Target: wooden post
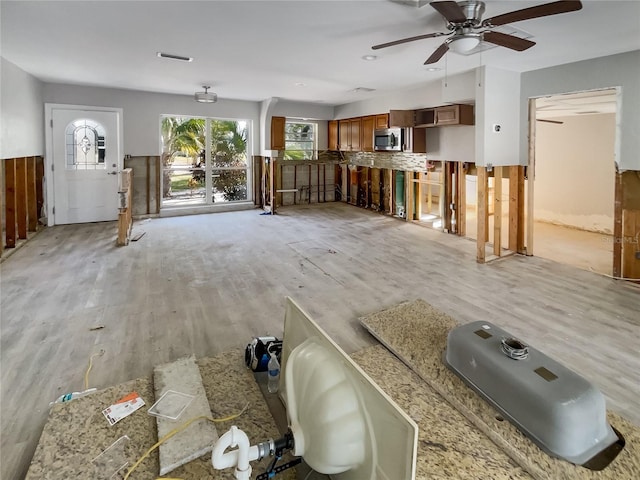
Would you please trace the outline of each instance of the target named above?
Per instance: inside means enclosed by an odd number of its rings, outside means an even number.
[[[297,167],[298,166],[294,165],[294,169],[293,174],[294,172],[293,179],[293,188],[297,190],[298,189],[297,182]],[[296,205],[297,193],[298,192],[294,193],[294,205]]]
[[[493,241],[494,245],[494,255],[501,256],[501,237],[502,215],[502,167],[498,166],[494,168],[494,237]]]
[[[161,157],[157,155],[156,172],[155,180],[156,182],[156,213],[160,214],[161,194],[160,188],[162,179]]]
[[[524,228],[525,224],[524,213],[524,166],[511,166],[509,169],[509,241],[508,246],[509,250],[520,253],[526,253],[524,250]]]
[[[37,181],[36,168],[36,157],[30,157],[26,159],[27,190],[26,193],[28,225],[28,231],[33,232],[37,231],[38,217],[37,199],[36,186]]]
[[[623,218],[623,197],[622,174],[616,171],[615,178],[614,214],[613,251],[613,277],[622,277],[622,262]]]
[[[526,255],[533,256],[534,230],[534,188],[535,166],[535,149],[536,131],[535,127],[536,123],[536,108],[535,99],[529,99],[529,143],[527,176],[528,182],[527,189],[527,230]]]
[[[418,181],[412,183],[412,190],[415,194],[415,219],[419,221],[421,220],[423,212],[422,211],[422,205],[423,189],[422,184],[424,173],[420,172],[416,172],[411,176],[417,176]],[[430,214],[430,211],[426,213]]]
[[[6,248],[15,248],[17,239],[16,230],[16,159],[12,158],[5,160],[5,198],[6,202],[5,207],[6,216],[5,223],[5,228]]]
[[[453,214],[451,207],[453,200],[454,164],[448,161],[444,163],[444,172],[445,170],[444,187],[444,226],[446,232],[453,233],[453,224],[452,220]]]
[[[463,162],[458,162],[458,172],[456,188],[457,195],[456,210],[456,220],[457,234],[460,236],[466,236],[466,170]]]
[[[624,209],[623,214],[622,273],[622,277],[629,279],[640,279],[640,260],[636,255],[640,254],[640,246],[638,243],[640,240],[640,210]]]
[[[414,176],[412,171],[405,171],[405,212],[407,221],[413,221],[414,217],[414,191],[413,176]]]
[[[487,174],[486,167],[482,167],[478,166],[477,169],[477,263],[485,263],[486,254],[485,249],[487,230],[486,222],[487,214]]]
[[[151,209],[150,204],[151,195],[150,188],[151,188],[150,184],[151,180],[150,175],[150,157],[146,155],[146,204],[147,206],[146,213],[149,214],[151,213]]]
[[[38,217],[42,213],[44,205],[44,193],[43,189],[44,169],[44,161],[43,157],[39,156],[36,159],[36,193],[37,213]]]
[[[18,238],[21,239],[27,239],[27,163],[27,159],[25,157],[16,159],[16,214]]]

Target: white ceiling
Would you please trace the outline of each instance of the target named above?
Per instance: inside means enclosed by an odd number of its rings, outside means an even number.
[[[43,81],[111,87],[190,95],[206,84],[221,98],[259,101],[272,97],[334,105],[352,102],[440,78],[445,75],[469,70],[483,64],[521,72],[591,58],[640,49],[640,1],[606,1],[586,0],[581,11],[520,22],[513,25],[530,34],[537,45],[522,53],[499,47],[468,57],[449,52],[436,66],[442,71],[429,72],[423,62],[443,41],[437,37],[372,52],[371,45],[435,31],[446,31],[443,18],[429,4],[420,8],[384,0],[339,1],[335,0],[243,1],[1,1],[1,5],[1,56]],[[547,2],[488,0],[483,18]],[[193,57],[193,62],[187,63],[158,58],[157,51]],[[379,56],[376,61],[363,61],[361,57],[373,53]],[[357,87],[373,88],[374,92],[352,92]]]

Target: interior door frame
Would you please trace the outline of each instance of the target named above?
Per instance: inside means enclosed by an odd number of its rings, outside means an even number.
[[[115,112],[117,117],[117,144],[116,142],[118,165],[118,171],[123,170],[124,152],[123,108],[76,105],[49,103],[45,103],[45,153],[44,166],[45,168],[44,181],[46,193],[45,200],[47,215],[47,226],[56,226],[54,210],[54,200],[55,202],[53,167],[54,162],[53,155],[53,127],[52,118],[54,109],[105,112]]]

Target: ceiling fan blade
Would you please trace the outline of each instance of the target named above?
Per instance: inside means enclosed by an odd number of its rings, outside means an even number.
[[[523,51],[535,45],[535,42],[525,39],[520,38],[515,36],[493,31],[488,31],[483,33],[483,40],[490,43],[518,51]]]
[[[373,46],[372,49],[375,50],[397,45],[423,39],[438,37],[445,35],[449,33],[437,32],[433,33],[415,36],[402,39],[386,43]]]
[[[444,43],[440,45],[424,63],[424,65],[431,64],[438,62],[444,55],[449,49],[449,45],[448,42],[444,42]]]
[[[436,2],[431,2],[430,5],[451,23],[460,23],[466,21],[466,16],[464,12],[460,6],[454,1],[440,1]]]
[[[582,3],[578,0],[563,0],[514,11],[496,16],[492,18],[486,19],[482,22],[482,27],[491,26],[498,26],[510,23],[547,16],[576,11],[582,9]]]

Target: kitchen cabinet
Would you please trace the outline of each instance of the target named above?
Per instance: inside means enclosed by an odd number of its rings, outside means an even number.
[[[360,150],[364,152],[374,152],[374,131],[376,126],[377,120],[377,116],[368,116],[366,117],[362,117],[361,122],[361,129],[362,133],[361,138],[361,146]]]
[[[350,124],[350,133],[351,151],[361,151],[361,118],[354,118],[356,119],[351,119]]]
[[[339,120],[339,140],[338,149],[344,151],[351,151],[350,134],[350,119]]]
[[[444,125],[474,125],[474,114],[472,105],[460,104],[455,104],[453,105],[437,107],[435,110],[435,126]]]
[[[361,117],[348,119],[340,120],[338,126],[339,145],[338,146],[340,151],[360,151],[361,145],[360,134],[361,136]]]
[[[389,114],[389,125],[392,127],[431,127],[457,125],[474,125],[474,105],[460,104],[453,105],[442,106],[413,110],[391,110]]]
[[[271,150],[285,150],[285,130],[286,118],[273,116],[271,120]]]
[[[388,124],[389,128],[396,127],[411,127],[415,126],[415,110],[390,110],[389,115]]]
[[[338,125],[338,120],[332,120],[328,122],[328,149],[334,151],[339,150]]]
[[[378,129],[388,128],[389,126],[389,114],[379,114],[375,116],[375,128]]]

